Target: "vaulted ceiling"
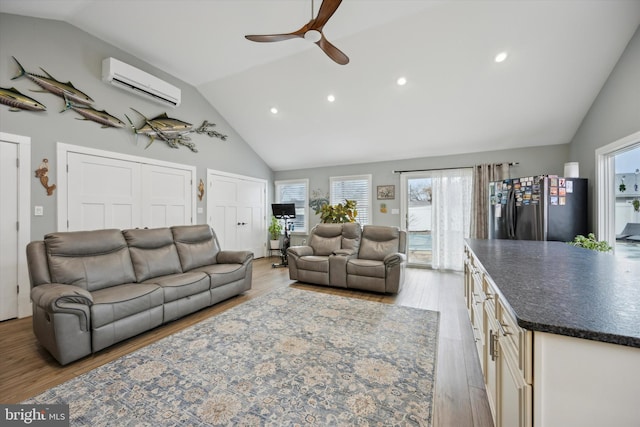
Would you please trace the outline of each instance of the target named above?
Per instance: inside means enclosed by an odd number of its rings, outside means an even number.
[[[246,40],[243,35],[292,32],[312,18],[312,0],[109,0],[0,0],[0,12],[61,20],[86,31],[195,86],[209,102],[274,170],[281,170],[475,152],[516,147],[569,143],[640,22],[640,1],[634,0],[540,0],[462,1],[400,0],[344,0],[324,28],[325,37],[351,58],[348,65],[336,65],[314,43],[301,39],[261,44]],[[507,52],[507,59],[499,64],[494,59],[499,52]],[[406,77],[406,85],[397,85],[398,77]],[[314,14],[322,1],[314,0]]]

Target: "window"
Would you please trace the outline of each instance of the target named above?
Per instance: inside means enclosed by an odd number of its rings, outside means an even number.
[[[293,225],[293,232],[307,233],[308,227],[308,179],[297,180],[275,181],[275,203],[294,203],[296,210],[296,217],[290,221]]]
[[[369,224],[371,219],[371,199],[372,187],[371,182],[372,180],[371,175],[360,175],[356,176],[330,177],[330,204],[344,203],[346,199],[357,201],[356,210],[358,211],[357,222],[363,225]]]

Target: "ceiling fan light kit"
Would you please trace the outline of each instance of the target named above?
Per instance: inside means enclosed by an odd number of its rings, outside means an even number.
[[[274,42],[288,40],[295,38],[302,38],[314,43],[329,56],[332,60],[341,65],[345,65],[349,62],[349,58],[341,51],[327,40],[322,31],[324,26],[335,12],[343,0],[323,0],[316,17],[313,16],[313,0],[312,1],[312,16],[310,21],[298,30],[291,33],[287,33],[266,35],[246,35],[245,38],[251,41],[258,42]]]

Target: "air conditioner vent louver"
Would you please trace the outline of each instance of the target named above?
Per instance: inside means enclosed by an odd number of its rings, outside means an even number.
[[[173,107],[179,106],[181,101],[181,90],[174,86],[150,74],[118,60],[114,58],[105,58],[102,63],[102,80],[120,88],[132,92],[160,103],[164,105],[169,105]]]

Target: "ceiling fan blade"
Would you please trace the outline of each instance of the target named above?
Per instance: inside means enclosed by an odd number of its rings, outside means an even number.
[[[349,63],[349,59],[346,54],[345,54],[332,44],[323,36],[316,44],[332,59],[332,60],[341,65],[345,65]]]
[[[320,31],[335,12],[343,0],[323,0],[321,5],[317,16],[311,25],[311,29]]]
[[[264,35],[245,35],[245,38],[251,41],[258,42],[276,42],[290,39],[295,38],[304,37],[296,32],[297,33],[280,34]]]

